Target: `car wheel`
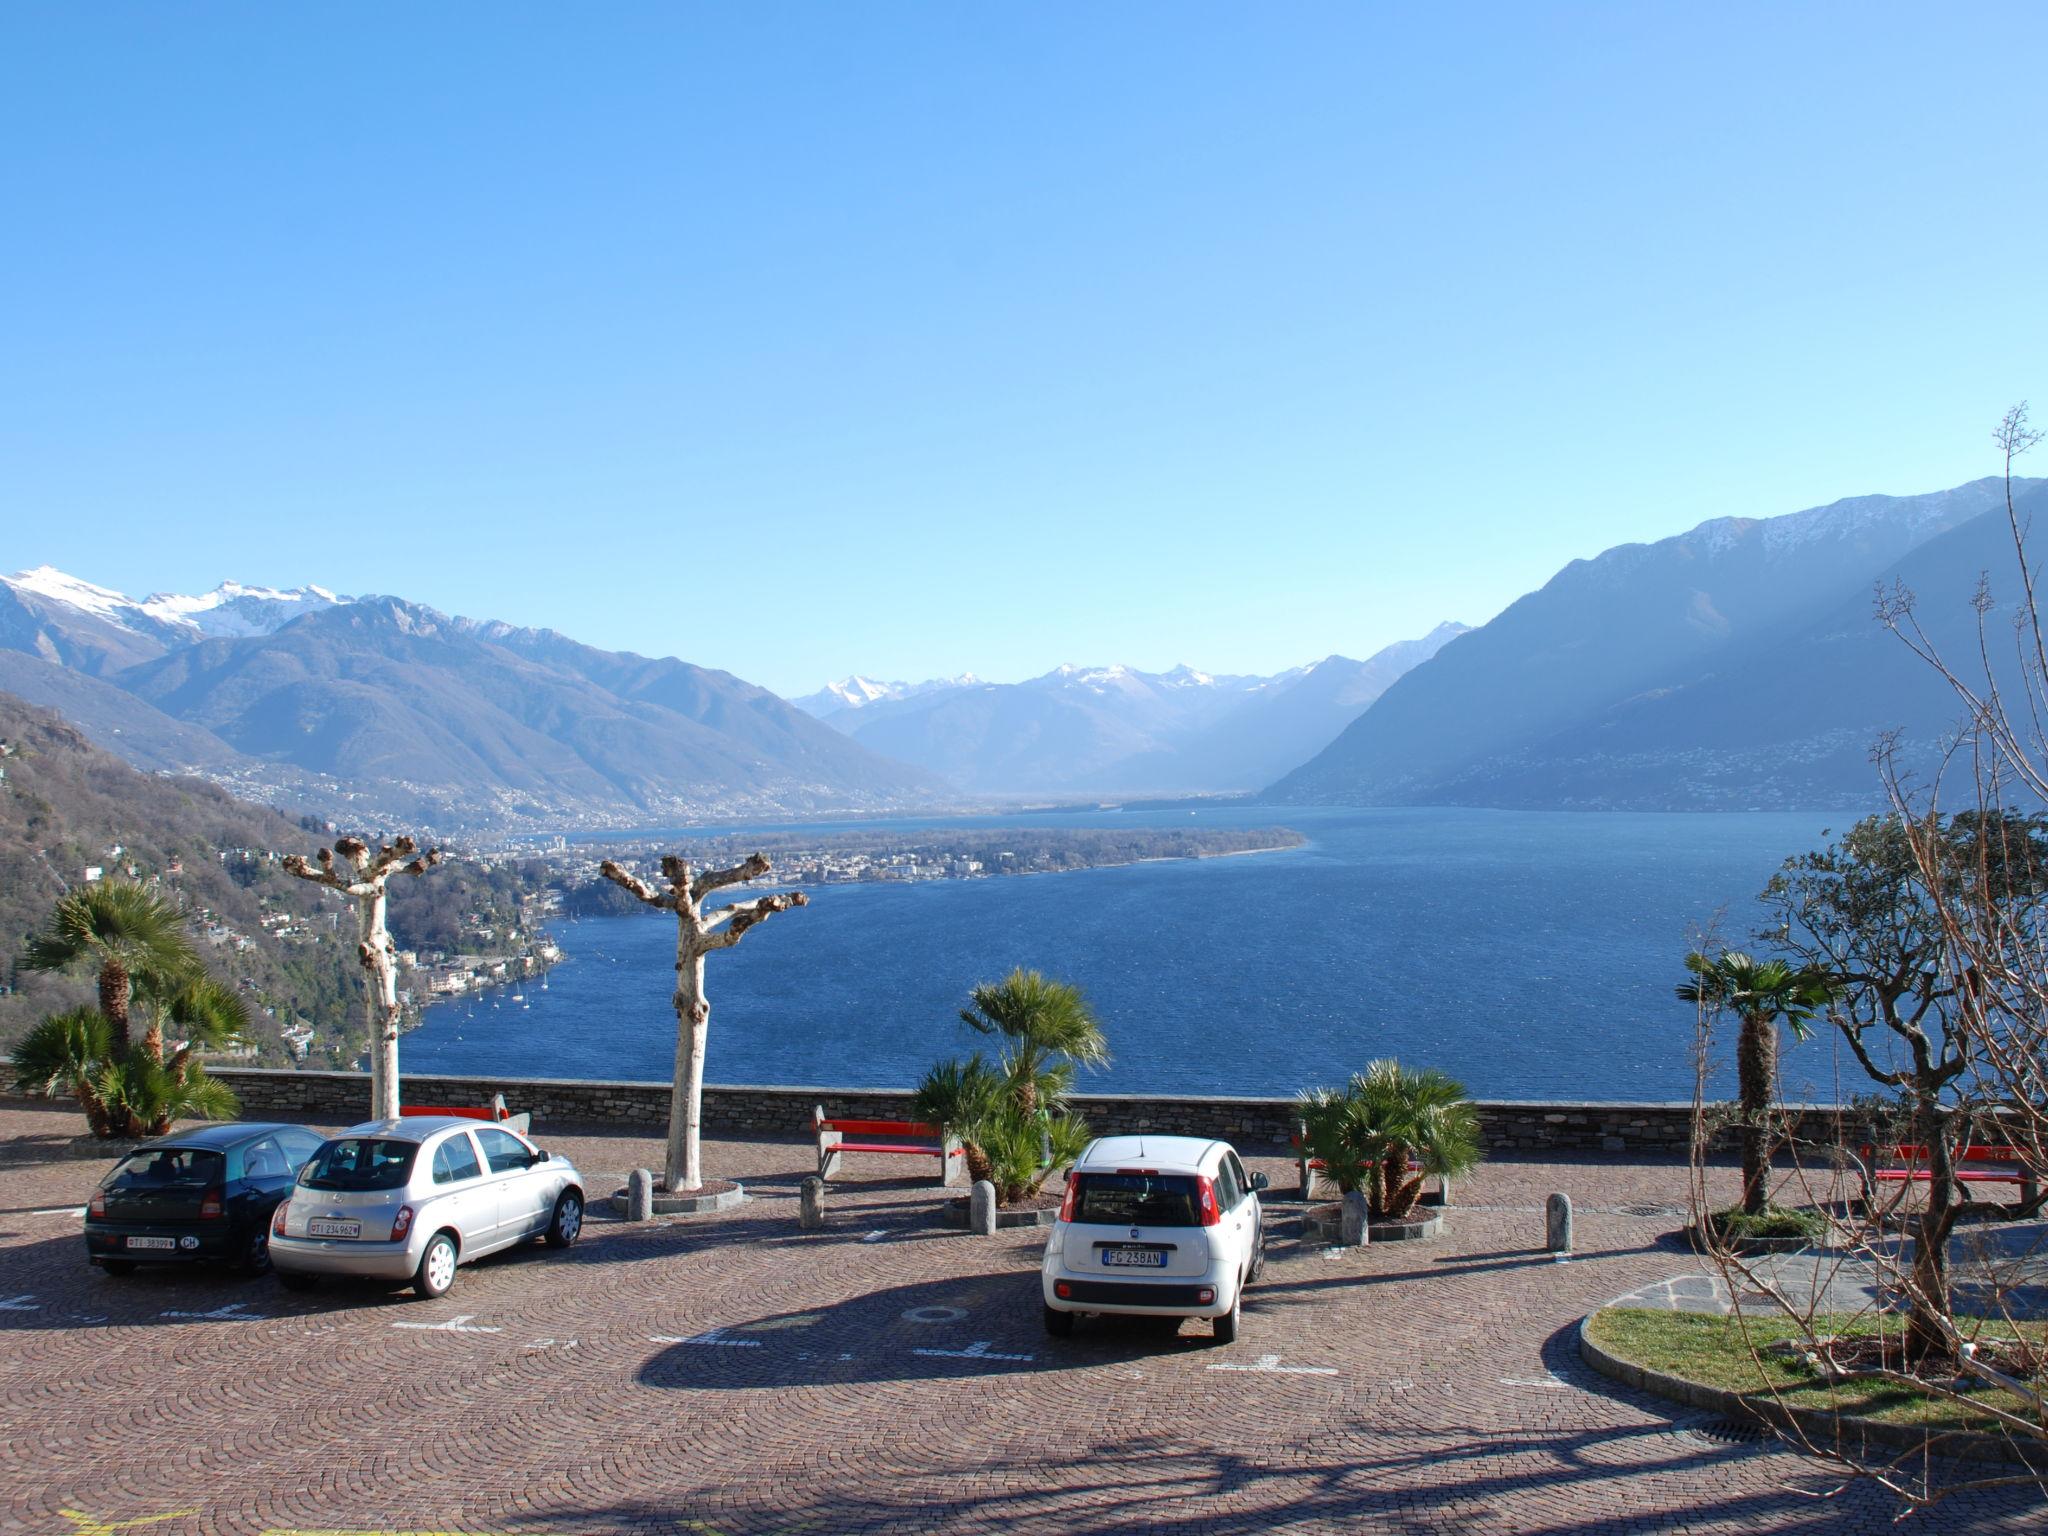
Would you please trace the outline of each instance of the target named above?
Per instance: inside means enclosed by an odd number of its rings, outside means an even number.
[[[245,1276],[256,1277],[268,1272],[271,1267],[268,1251],[269,1224],[267,1220],[256,1228],[246,1241],[234,1265],[237,1272]]]
[[[1234,1344],[1238,1336],[1242,1307],[1242,1284],[1240,1284],[1229,1311],[1213,1319],[1213,1338],[1218,1345]]]
[[[1071,1336],[1074,1330],[1076,1315],[1071,1312],[1059,1310],[1048,1305],[1043,1308],[1044,1327],[1047,1334],[1054,1337],[1063,1338]]]
[[[435,1299],[445,1294],[454,1282],[457,1263],[457,1252],[453,1240],[445,1233],[437,1233],[428,1243],[413,1279],[413,1289],[420,1299]]]
[[[575,1190],[566,1190],[558,1197],[551,1221],[544,1235],[548,1246],[559,1249],[569,1247],[577,1240],[583,1224],[583,1200]]]
[[[316,1289],[319,1283],[318,1277],[312,1274],[288,1270],[275,1270],[277,1278],[285,1289],[295,1292],[307,1292]]]
[[[115,1277],[124,1277],[132,1274],[136,1267],[135,1262],[121,1259],[102,1259],[99,1266],[109,1275]]]

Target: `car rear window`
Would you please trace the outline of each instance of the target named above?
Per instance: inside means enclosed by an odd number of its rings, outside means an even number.
[[[1073,1174],[1079,1185],[1073,1220],[1081,1223],[1154,1226],[1199,1226],[1201,1203],[1194,1176],[1141,1173],[1088,1173]]]
[[[127,1156],[103,1179],[100,1188],[111,1191],[161,1189],[207,1188],[223,1182],[225,1161],[222,1152],[206,1149],[174,1147],[141,1150]]]
[[[299,1184],[309,1188],[354,1191],[398,1189],[408,1183],[418,1145],[412,1141],[384,1138],[342,1138],[327,1143],[300,1169]]]

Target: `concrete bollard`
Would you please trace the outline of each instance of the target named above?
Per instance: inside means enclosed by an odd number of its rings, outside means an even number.
[[[1363,1192],[1353,1191],[1342,1196],[1340,1212],[1339,1243],[1346,1246],[1364,1246],[1370,1244],[1369,1205]]]
[[[1546,1201],[1546,1249],[1561,1256],[1569,1255],[1573,1250],[1573,1215],[1569,1195],[1562,1193],[1552,1193]]]
[[[996,1189],[989,1180],[979,1180],[973,1184],[970,1193],[970,1231],[977,1235],[993,1235],[996,1230]]]
[[[824,1226],[824,1203],[825,1185],[823,1180],[815,1175],[801,1180],[799,1191],[799,1215],[800,1227],[805,1230],[818,1230]]]
[[[643,1168],[634,1170],[629,1177],[627,1188],[627,1220],[644,1223],[652,1218],[653,1210],[654,1176],[651,1171]]]

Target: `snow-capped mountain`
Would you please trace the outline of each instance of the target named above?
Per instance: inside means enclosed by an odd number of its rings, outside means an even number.
[[[816,718],[824,719],[844,711],[862,709],[872,705],[979,685],[980,681],[973,673],[963,673],[956,677],[933,679],[915,683],[896,681],[876,681],[857,674],[827,684],[816,692],[787,701]]]
[[[13,602],[10,607],[33,616],[46,631],[47,644],[36,648],[46,654],[67,650],[94,651],[131,660],[163,648],[210,638],[236,638],[272,633],[299,616],[353,601],[316,586],[280,590],[225,581],[208,593],[195,596],[159,592],[140,600],[45,565],[0,578]],[[15,612],[17,629],[22,612]]]

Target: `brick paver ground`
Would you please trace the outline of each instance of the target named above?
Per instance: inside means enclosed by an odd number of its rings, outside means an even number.
[[[1578,1363],[1573,1326],[1597,1304],[1695,1266],[1676,1240],[1686,1170],[1614,1160],[1497,1161],[1463,1184],[1443,1240],[1338,1253],[1302,1242],[1285,1203],[1271,1207],[1278,1233],[1236,1347],[1212,1347],[1205,1326],[1087,1325],[1068,1342],[1042,1335],[1035,1284],[1041,1233],[974,1239],[937,1224],[938,1193],[893,1159],[851,1159],[820,1234],[796,1226],[796,1182],[810,1169],[807,1143],[712,1142],[709,1171],[743,1180],[757,1198],[730,1215],[634,1227],[597,1218],[567,1255],[535,1248],[466,1267],[451,1294],[431,1304],[352,1284],[303,1295],[218,1273],[105,1277],[85,1265],[75,1215],[105,1163],[68,1156],[75,1116],[37,1108],[0,1107],[0,1528],[41,1533],[102,1532],[145,1520],[154,1536],[245,1532],[612,1531],[752,1533],[1097,1531],[1431,1533],[1888,1531],[1894,1506],[1867,1485],[1819,1499],[1840,1480],[1775,1446],[1724,1442],[1673,1406],[1620,1390]],[[1951,1501],[1924,1530],[2041,1531],[2041,1504],[2004,1494]],[[653,1139],[546,1134],[607,1192],[629,1167],[659,1161]],[[1555,1189],[1574,1197],[1580,1257],[1559,1265],[1540,1254],[1543,1197]],[[1291,1164],[1251,1157],[1284,1190]]]

